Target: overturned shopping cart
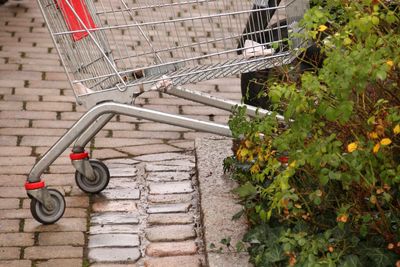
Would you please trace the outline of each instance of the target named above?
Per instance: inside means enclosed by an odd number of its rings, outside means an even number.
[[[201,93],[184,89],[183,85],[240,73],[270,68],[291,63],[304,42],[295,35],[300,31],[298,22],[307,8],[308,0],[267,0],[261,1],[239,0],[37,0],[79,105],[85,105],[88,110],[47,152],[33,167],[26,182],[25,187],[31,200],[31,211],[34,218],[44,224],[54,223],[63,216],[66,204],[61,193],[53,189],[48,189],[40,178],[43,172],[72,144],[71,161],[76,170],[75,177],[78,188],[89,193],[99,193],[106,187],[110,178],[108,169],[102,162],[90,158],[84,147],[116,114],[120,114],[228,136],[232,134],[227,126],[160,112],[135,106],[134,99],[144,92],[155,90],[230,111],[238,103],[221,99]],[[249,115],[256,114],[256,108],[250,106],[246,109]],[[262,114],[270,114],[265,110],[258,110]]]

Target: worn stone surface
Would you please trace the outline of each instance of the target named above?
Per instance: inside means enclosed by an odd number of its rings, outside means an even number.
[[[19,259],[20,257],[20,250],[22,250],[18,247],[1,247],[0,250],[0,260],[6,260],[15,259]]]
[[[119,188],[115,188],[117,189],[108,189],[104,190],[101,192],[101,196],[105,198],[119,200],[125,200],[123,199],[130,200],[136,200],[140,199],[140,190],[136,189],[124,188],[125,189]]]
[[[39,262],[35,265],[38,267],[78,267],[82,266],[82,259],[53,259],[51,260]]]
[[[46,259],[67,258],[82,258],[83,254],[83,248],[81,247],[63,246],[36,246],[34,247],[29,247],[25,249],[24,253],[24,257],[27,259]]]
[[[91,223],[94,224],[138,224],[139,222],[138,214],[134,213],[114,212],[108,212],[106,213],[100,213],[92,215],[91,219]]]
[[[120,261],[133,262],[137,261],[140,258],[141,254],[139,249],[135,247],[131,248],[94,248],[89,250],[89,252],[88,256],[90,261],[95,262],[116,262]]]
[[[179,224],[189,224],[194,222],[194,219],[192,215],[188,214],[178,214],[170,213],[168,214],[150,214],[147,220],[148,224],[153,225],[160,225]]]
[[[201,194],[201,207],[203,216],[204,228],[205,248],[207,252],[208,265],[214,267],[224,266],[229,267],[233,266],[235,267],[250,266],[248,262],[249,258],[247,254],[240,254],[224,251],[220,255],[213,252],[209,245],[212,243],[217,244],[224,238],[231,237],[231,244],[235,244],[242,239],[242,237],[246,231],[246,223],[244,218],[233,221],[231,217],[242,208],[237,202],[236,198],[230,191],[235,188],[235,183],[226,176],[224,174],[221,163],[223,159],[231,154],[231,140],[221,139],[196,139],[196,154],[198,161],[197,169]]]
[[[180,203],[189,202],[193,199],[193,195],[191,194],[165,194],[161,195],[149,195],[148,198],[147,198],[149,202],[156,203],[166,203],[164,204],[171,203],[169,204],[176,203]]]
[[[16,260],[4,261],[0,260],[0,267],[31,267],[32,263],[30,260]]]
[[[150,256],[157,257],[173,256],[192,255],[196,253],[197,251],[197,247],[194,241],[187,241],[183,242],[170,242],[152,243],[146,247],[146,254]]]
[[[169,194],[184,193],[188,193],[193,192],[193,188],[191,182],[192,181],[181,181],[183,182],[178,182],[158,183],[153,183],[149,184],[150,194]]]
[[[88,247],[90,248],[103,247],[136,247],[140,245],[139,236],[134,234],[98,234],[94,235],[90,235],[89,238]]]
[[[159,181],[163,182],[172,181],[176,181],[189,180],[191,176],[189,172],[150,172],[147,177],[146,179],[150,181],[154,181],[159,182]]]
[[[164,213],[183,212],[187,212],[189,209],[191,205],[190,203],[181,203],[177,204],[171,204],[148,206],[147,211],[148,214],[160,213]]]
[[[45,232],[39,234],[38,239],[40,245],[73,245],[75,246],[84,245],[85,241],[84,233],[80,232]]]
[[[98,234],[106,234],[125,233],[139,233],[140,231],[139,229],[139,225],[135,224],[113,224],[111,225],[94,225],[90,226],[89,233],[93,235]]]
[[[128,200],[121,200],[119,201],[105,201],[97,202],[93,204],[92,209],[95,212],[106,212],[111,211],[130,212],[137,211],[137,208],[136,203]]]
[[[145,267],[178,267],[176,266],[185,267],[200,267],[202,266],[201,262],[199,258],[195,256],[178,256],[180,257],[174,256],[176,257],[169,257],[153,258],[145,260]]]
[[[196,236],[193,225],[166,225],[164,226],[157,226],[151,227],[146,229],[146,236],[149,241],[179,241],[186,240],[192,238]]]

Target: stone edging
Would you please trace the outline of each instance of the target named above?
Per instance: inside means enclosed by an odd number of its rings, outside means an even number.
[[[246,220],[242,218],[236,221],[232,221],[232,216],[238,212],[241,208],[231,191],[235,186],[235,182],[228,177],[223,172],[223,159],[232,154],[231,149],[232,143],[231,139],[217,137],[196,139],[195,145],[200,196],[201,213],[204,231],[204,240],[207,264],[209,267],[241,267],[252,266],[248,263],[249,257],[246,253],[237,253],[227,250],[226,247],[219,251],[219,247],[225,247],[219,242],[224,238],[231,238],[231,243],[233,247],[240,241],[246,230]],[[211,243],[215,245],[215,248],[210,248]]]

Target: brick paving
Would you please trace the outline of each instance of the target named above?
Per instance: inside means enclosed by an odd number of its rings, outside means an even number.
[[[99,196],[89,196],[79,190],[74,181],[74,170],[68,158],[69,150],[63,153],[50,167],[43,177],[49,187],[57,189],[65,195],[67,209],[62,219],[54,225],[42,226],[32,218],[29,208],[30,202],[23,187],[27,175],[35,162],[85,111],[82,107],[77,106],[53,45],[35,1],[28,0],[12,1],[0,7],[0,211],[0,266],[42,267],[47,266],[93,266],[100,267],[123,266],[201,266],[204,262],[203,248],[198,207],[198,191],[195,173],[194,138],[208,134],[198,133],[179,127],[117,115],[90,143],[91,157],[103,160],[110,169],[112,178],[107,189]],[[137,105],[192,117],[226,123],[229,114],[225,112],[156,92],[148,92],[136,100]],[[234,78],[206,82],[187,87],[229,99],[240,99],[239,80]]]

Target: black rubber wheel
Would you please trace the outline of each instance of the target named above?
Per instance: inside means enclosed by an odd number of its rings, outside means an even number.
[[[106,188],[109,182],[110,178],[110,174],[108,169],[106,165],[100,161],[95,159],[90,159],[89,161],[94,171],[96,179],[92,181],[77,171],[75,173],[75,179],[76,183],[81,190],[87,193],[95,194],[100,192]]]
[[[63,215],[66,207],[64,198],[62,194],[58,191],[54,189],[48,189],[49,194],[50,194],[55,206],[53,210],[47,210],[42,203],[41,203],[37,200],[33,198],[32,199],[30,204],[30,208],[33,218],[39,222],[43,224],[52,224],[59,220]]]

